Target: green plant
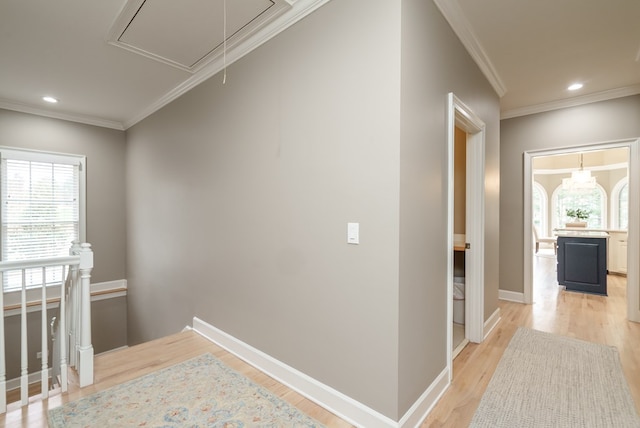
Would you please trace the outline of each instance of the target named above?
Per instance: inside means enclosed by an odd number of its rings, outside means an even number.
[[[586,209],[582,209],[578,208],[579,209],[567,209],[566,211],[566,215],[571,218],[573,218],[577,220],[586,220],[589,218],[591,211]]]

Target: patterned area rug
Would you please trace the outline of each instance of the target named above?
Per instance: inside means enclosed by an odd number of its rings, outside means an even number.
[[[505,427],[640,427],[640,421],[629,388],[622,371],[618,352],[616,348],[523,328],[519,328],[506,349],[484,394],[470,426],[498,428]]]
[[[272,393],[227,366],[210,354],[204,354],[198,357],[50,410],[48,415],[50,428],[67,427],[220,427],[229,428],[252,427],[324,427],[322,425]]]

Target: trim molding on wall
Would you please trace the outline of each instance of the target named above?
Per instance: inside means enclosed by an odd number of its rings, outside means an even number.
[[[524,293],[505,290],[500,289],[499,292],[499,300],[503,300],[513,302],[520,303],[524,303]]]
[[[16,378],[12,379],[6,381],[6,390],[11,391],[17,389],[21,387],[21,377]],[[28,374],[28,385],[42,382],[41,381],[41,370],[36,372]]]
[[[484,324],[483,333],[484,331],[484,338],[485,340],[488,336],[493,330],[497,325],[501,319],[500,314],[500,308],[497,308],[494,312],[487,320]]]
[[[331,0],[286,0],[292,7],[287,13],[280,16],[266,25],[229,51],[226,55],[226,61],[221,56],[204,66],[197,72],[141,111],[123,122],[123,126],[125,130],[141,121],[201,83],[213,76],[224,68],[229,66],[236,61],[271,39],[320,7]]]
[[[6,387],[7,391],[9,391],[20,388],[20,384],[21,378],[17,377],[18,378],[11,379],[6,382]],[[28,378],[28,383],[29,385],[41,382],[41,369],[40,371],[29,373]],[[124,346],[116,348],[100,353],[96,354],[96,356],[110,353],[124,349],[128,349],[128,346]],[[47,369],[51,371],[51,367]]]
[[[119,130],[124,131],[125,129],[123,124],[119,122],[107,120],[92,116],[72,113],[66,113],[49,110],[4,99],[0,99],[0,108],[8,110],[56,119],[63,120],[90,125]]]
[[[93,302],[117,297],[126,296],[127,288],[127,281],[124,279],[120,280],[91,284],[92,292],[91,301]],[[21,377],[17,377],[6,381],[6,388],[9,392],[14,389],[20,388]],[[40,383],[41,379],[41,370],[28,374],[28,384]],[[11,309],[4,312],[5,317],[9,316],[20,315],[20,309]],[[34,312],[40,310],[40,304],[28,306],[27,312]],[[129,346],[124,346],[103,352],[95,355],[100,355],[127,348]],[[57,306],[57,302],[51,302],[47,304],[47,309],[52,309]],[[50,366],[47,370],[51,370]]]
[[[434,0],[434,2],[441,12],[468,52],[500,98],[506,94],[507,89],[489,57],[480,42],[457,2],[444,0]]]
[[[353,399],[297,370],[205,322],[194,316],[193,323],[193,329],[198,333],[253,366],[309,399],[317,403],[348,422],[357,426],[389,428],[398,426],[396,422]]]
[[[413,427],[418,428],[428,415],[448,388],[450,384],[449,377],[449,372],[448,368],[445,368],[429,387],[411,407],[400,420],[398,427],[403,428]]]
[[[550,111],[560,109],[574,107],[582,105],[640,94],[640,84],[631,86],[604,91],[599,92],[546,103],[507,110],[503,111],[500,118],[501,120]]]
[[[91,302],[119,297],[127,296],[127,279],[111,281],[91,284]],[[4,314],[5,317],[10,316],[19,315],[21,311],[20,306],[20,292],[9,292],[5,294],[4,303],[5,307]],[[41,295],[40,288],[35,288],[28,291],[27,298],[27,313],[39,311],[41,306]],[[52,286],[47,288],[48,292],[47,307],[48,310],[56,307],[60,299],[60,286]]]
[[[448,369],[444,370],[407,412],[399,422],[397,422],[323,383],[245,343],[223,331],[195,317],[193,317],[193,330],[207,339],[215,343],[249,364],[335,414],[346,421],[357,426],[372,428],[394,428],[417,427],[437,402],[449,385],[448,380]]]

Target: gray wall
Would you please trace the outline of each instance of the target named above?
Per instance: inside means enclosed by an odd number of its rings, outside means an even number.
[[[523,230],[524,203],[523,196],[523,157],[525,152],[577,146],[614,140],[640,137],[640,95],[637,95],[570,108],[504,120],[501,123],[500,166],[501,175],[500,221],[500,288],[508,291],[523,292],[523,263],[524,253]]]
[[[225,86],[217,75],[127,131],[128,147],[128,227],[129,334],[131,345],[175,332],[192,323],[194,315],[299,370],[393,418],[397,416],[399,130],[400,50],[400,2],[355,0],[332,1],[228,68]],[[360,245],[346,244],[347,222],[360,222]]]
[[[92,272],[91,283],[125,279],[125,242],[126,238],[125,195],[125,132],[0,109],[0,145],[11,147],[81,155],[87,156],[87,241],[93,245],[95,267]]]
[[[446,99],[449,92],[453,92],[486,123],[485,279],[485,320],[496,310],[498,297],[498,267],[499,147],[499,99],[432,1],[404,0],[402,4],[402,97],[400,221],[400,341],[399,345],[400,365],[400,416],[404,413],[446,367],[447,239]]]
[[[128,151],[128,225],[129,337],[132,344],[177,332],[196,316],[397,421],[446,366],[446,217],[445,124],[446,94],[453,90],[487,122],[487,219],[486,310],[490,315],[497,306],[498,276],[498,99],[433,4],[425,1],[343,0],[329,3],[228,68],[226,85],[217,75],[127,131]],[[346,245],[346,222],[360,222],[361,245]]]

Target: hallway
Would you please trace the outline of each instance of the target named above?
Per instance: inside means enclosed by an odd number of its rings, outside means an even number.
[[[626,321],[626,277],[608,275],[609,297],[564,291],[555,281],[555,258],[543,250],[534,260],[534,305],[529,305],[500,301],[501,321],[483,344],[468,344],[454,361],[454,381],[421,427],[463,427],[468,425],[503,352],[517,328],[522,326],[617,347],[625,374],[637,407],[640,411],[640,324]],[[329,427],[350,427],[351,425],[265,375],[193,332],[185,332],[126,349],[97,356],[95,361],[96,384],[80,391],[76,386],[71,387],[68,396],[54,395],[43,403],[33,399],[28,407],[23,409],[16,403],[10,404],[7,415],[0,415],[0,426],[13,426],[46,427],[47,406],[56,406],[190,358],[208,351],[220,358],[227,364],[264,386]]]

